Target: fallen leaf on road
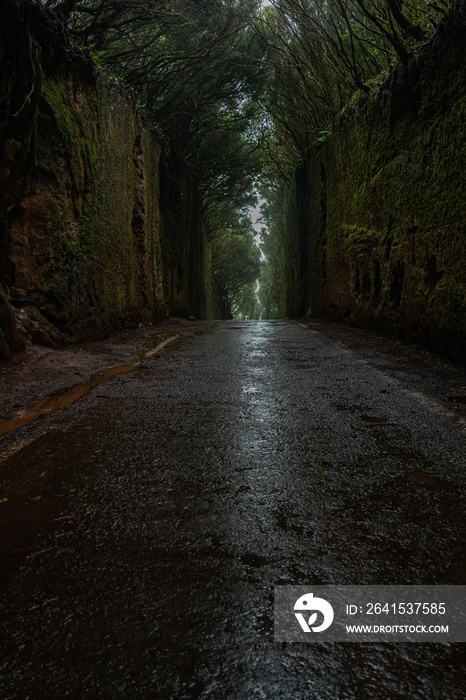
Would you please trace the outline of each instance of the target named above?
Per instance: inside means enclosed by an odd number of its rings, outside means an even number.
[[[1,500],[0,498],[0,503],[8,501],[8,498],[2,498]]]
[[[65,520],[67,519],[71,519],[75,517],[75,515],[68,515],[66,516],[62,516],[58,518],[55,519],[55,521]]]

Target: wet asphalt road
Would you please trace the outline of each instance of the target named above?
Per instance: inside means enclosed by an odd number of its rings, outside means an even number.
[[[67,408],[4,437],[0,446],[0,504],[0,593],[1,619],[0,698],[240,698],[290,699],[409,698],[460,700],[466,698],[465,644],[279,644],[273,642],[273,586],[277,584],[464,584],[466,580],[464,515],[466,496],[464,408],[447,397],[461,393],[461,369],[451,375],[445,387],[429,368],[400,368],[391,354],[359,350],[291,321],[239,322],[201,322],[130,372],[115,377]]]

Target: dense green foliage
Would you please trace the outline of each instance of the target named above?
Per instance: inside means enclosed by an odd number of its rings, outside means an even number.
[[[429,37],[449,5],[448,0],[432,3],[425,0],[285,0],[273,0],[253,22],[254,29],[261,37],[266,47],[269,78],[263,106],[271,124],[272,140],[267,149],[274,167],[281,175],[285,175],[305,158],[310,148],[331,133],[333,117],[340,112],[357,91],[367,93],[376,90],[385,77],[391,65],[398,60],[406,65],[413,60],[423,42]]]

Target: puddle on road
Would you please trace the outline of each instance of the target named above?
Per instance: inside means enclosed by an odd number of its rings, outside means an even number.
[[[131,364],[107,369],[96,372],[87,382],[74,386],[65,393],[61,392],[51,396],[43,398],[30,408],[17,411],[11,411],[3,416],[3,421],[0,425],[0,436],[10,431],[26,425],[32,421],[43,415],[50,415],[62,408],[69,405],[86,394],[93,388],[119,374],[129,372],[137,368],[140,363],[136,362]]]
[[[456,395],[449,395],[451,396],[447,396],[448,401],[449,401],[456,404],[466,404],[466,396]]]
[[[365,422],[376,424],[380,424],[387,423],[389,419],[385,418],[383,418],[372,416],[364,415],[360,418]]]
[[[350,404],[340,404],[335,407],[339,410],[342,410],[352,412],[364,412],[370,410],[370,407],[360,405]],[[379,424],[387,423],[389,419],[374,416],[366,415],[360,416],[361,420],[368,423]]]
[[[100,370],[93,374],[88,381],[74,386],[65,392],[61,391],[44,398],[39,401],[32,407],[20,410],[14,410],[3,415],[0,424],[0,436],[18,428],[26,425],[43,415],[50,415],[72,403],[87,394],[90,390],[116,376],[120,374],[131,372],[141,365],[141,361],[136,361],[128,364]],[[150,358],[170,342],[179,336],[175,335],[166,339],[154,348],[142,354],[144,359]]]
[[[240,556],[242,563],[250,567],[259,568],[265,566],[270,565],[271,561],[267,558],[250,552],[245,553]]]
[[[420,470],[416,470],[411,472],[406,475],[406,479],[411,480],[418,484],[424,485],[432,489],[438,490],[440,486],[437,482],[423,474]]]
[[[353,412],[365,411],[370,410],[369,407],[359,405],[347,404],[340,404],[336,406],[338,410],[343,410]]]
[[[32,532],[37,533],[45,525],[50,522],[51,514],[53,511],[53,503],[50,498],[46,497],[28,498],[24,492],[19,495],[15,495],[1,512],[0,521],[1,525],[0,532],[0,545],[3,550],[7,549],[11,544],[14,539],[18,539],[23,532]],[[35,558],[29,554],[27,558]],[[6,563],[2,561],[0,566]],[[24,559],[26,557],[23,552]]]

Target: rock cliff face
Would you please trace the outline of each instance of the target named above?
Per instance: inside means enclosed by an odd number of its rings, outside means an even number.
[[[104,334],[120,323],[151,319],[163,303],[161,291],[160,224],[158,187],[160,147],[140,122],[125,96],[118,89],[100,78],[92,87],[74,70],[46,75],[37,120],[37,156],[30,193],[22,197],[9,216],[9,233],[8,270],[4,280],[13,299],[34,299],[44,316],[66,334],[82,338],[88,335]]]
[[[4,30],[1,40],[0,66],[5,80],[0,91],[5,106],[0,113],[0,187],[1,203],[0,252],[0,283],[5,291],[0,298],[0,354],[4,357],[21,347],[9,302],[22,310],[25,334],[34,336],[36,327],[42,328],[40,340],[58,344],[65,339],[100,338],[116,327],[160,319],[168,313],[203,315],[215,312],[210,285],[209,256],[194,182],[173,163],[161,162],[161,146],[126,94],[108,79],[96,75],[90,62],[70,45],[60,23],[38,9],[23,7],[23,14],[14,11],[15,3],[6,2],[10,33],[22,36],[22,59]],[[30,54],[24,59],[25,46]]]
[[[449,23],[443,26],[423,53],[407,70],[396,68],[375,97],[362,99],[340,117],[331,135],[298,172],[288,194],[287,212],[289,241],[284,248],[289,268],[286,298],[281,299],[281,315],[304,314],[310,306],[315,314],[417,339],[459,359],[466,356],[466,138],[466,36],[465,3]]]

